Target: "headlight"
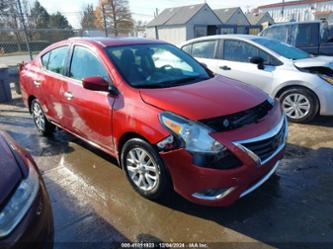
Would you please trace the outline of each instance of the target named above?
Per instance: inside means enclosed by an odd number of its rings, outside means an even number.
[[[333,84],[333,77],[331,77],[327,75],[322,74],[318,74],[318,76],[327,82],[331,84]]]
[[[173,134],[157,144],[160,150],[166,150],[180,146],[184,147],[192,156],[192,163],[198,166],[213,169],[231,169],[242,166],[242,162],[223,145],[209,135],[213,130],[197,122],[191,121],[172,113],[168,112],[164,112],[160,114],[160,118],[162,125],[168,129]]]
[[[31,206],[38,192],[39,188],[39,178],[38,174],[33,166],[29,167],[29,172],[27,178],[23,179],[9,200],[0,212],[0,238],[6,236],[11,233],[23,218]]]
[[[179,139],[186,150],[192,153],[203,153],[216,154],[222,152],[225,148],[224,146],[210,136],[209,134],[212,130],[201,124],[191,121],[169,112],[162,112],[160,116],[161,123],[169,130]]]

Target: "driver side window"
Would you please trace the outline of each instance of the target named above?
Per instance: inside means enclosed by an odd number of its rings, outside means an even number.
[[[249,63],[251,58],[253,57],[257,57],[258,56],[264,59],[264,64],[266,65],[270,65],[274,66],[278,65],[275,58],[268,54],[264,51],[250,44],[243,41],[233,40],[225,40],[223,44],[223,59],[231,61]]]
[[[87,49],[83,47],[79,46],[75,46],[71,62],[70,71],[70,77],[79,80],[81,80],[87,77],[99,76],[104,78],[105,80],[110,81],[108,74],[104,66],[97,58],[94,54],[93,54]]]

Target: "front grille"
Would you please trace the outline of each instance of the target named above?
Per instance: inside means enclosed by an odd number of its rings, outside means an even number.
[[[273,107],[273,105],[267,100],[262,103],[248,110],[237,113],[216,118],[208,119],[204,120],[200,120],[200,122],[218,132],[231,130],[242,127],[243,126],[249,124],[254,123],[258,121],[267,115],[267,114]]]
[[[241,145],[245,147],[249,150],[256,154],[261,160],[262,162],[266,160],[275,153],[280,146],[284,143],[285,137],[286,127],[286,123],[285,121],[283,125],[277,134],[272,137],[263,140],[247,143],[241,143]]]

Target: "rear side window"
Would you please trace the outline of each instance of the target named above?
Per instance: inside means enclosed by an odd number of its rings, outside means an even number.
[[[91,77],[98,76],[102,77],[106,80],[109,81],[109,77],[107,71],[99,59],[87,49],[83,47],[79,46],[75,46],[71,62],[70,71],[70,77],[79,80],[81,80],[87,77]]]
[[[319,35],[318,37],[319,31],[319,24],[315,23],[317,24],[299,24],[298,26],[297,33],[296,46],[314,46],[318,45],[319,39]]]
[[[46,68],[47,68],[49,62],[50,54],[52,52],[49,52],[47,53],[41,57],[41,61],[43,66]]]
[[[42,57],[42,62],[45,67],[50,71],[60,74],[64,75],[65,73],[65,65],[68,52],[68,46],[64,46],[66,47],[62,47],[51,50],[50,52]]]
[[[215,57],[215,50],[217,42],[216,40],[211,40],[209,41],[197,42],[192,45],[192,56],[202,58],[206,58],[211,59]]]

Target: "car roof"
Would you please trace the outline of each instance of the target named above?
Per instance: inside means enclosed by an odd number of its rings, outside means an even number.
[[[153,40],[141,38],[131,37],[121,37],[117,38],[101,37],[75,37],[67,39],[70,41],[79,42],[84,42],[94,44],[98,44],[104,47],[115,46],[129,45],[146,44],[156,44],[165,43],[165,42],[158,40]]]
[[[281,26],[292,25],[305,24],[322,23],[322,21],[316,20],[312,21],[308,21],[292,22],[287,22],[274,24],[268,27],[268,28],[272,27]]]
[[[187,41],[180,45],[186,45],[184,44],[192,43],[198,41],[208,40],[217,39],[233,39],[248,40],[252,40],[256,38],[263,38],[258,36],[253,35],[237,34],[227,34],[223,35],[218,35],[206,36],[193,39]]]

